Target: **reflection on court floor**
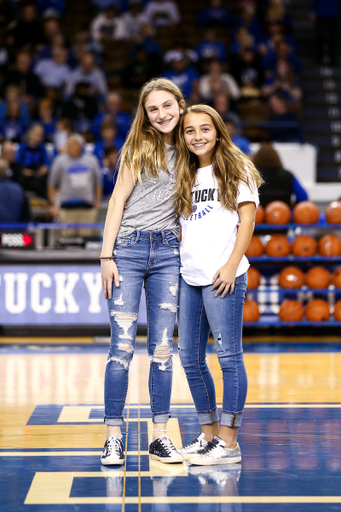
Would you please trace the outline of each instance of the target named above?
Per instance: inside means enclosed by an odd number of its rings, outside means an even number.
[[[297,346],[281,352],[260,352],[256,350],[246,354],[252,401],[248,401],[239,440],[242,448],[243,462],[239,464],[203,467],[184,464],[166,465],[148,459],[148,443],[151,436],[150,410],[145,395],[145,348],[138,348],[134,360],[136,372],[132,367],[124,433],[127,463],[121,467],[101,467],[99,459],[104,439],[102,391],[106,347],[4,348],[0,349],[0,392],[1,396],[0,437],[0,510],[4,512],[34,511],[191,512],[309,512],[329,512],[341,509],[341,402],[339,398],[341,371],[340,346],[332,345],[333,352],[319,352],[317,346],[310,352]],[[175,386],[168,432],[178,447],[191,441],[200,431],[195,410],[188,394],[188,389],[175,353]],[[218,382],[220,375],[213,353],[208,360]],[[288,378],[288,362],[292,358],[292,382]],[[68,394],[64,388],[65,382],[58,382],[58,374],[70,387]],[[300,365],[300,385],[294,372]],[[88,389],[91,400],[85,401],[84,389]],[[292,397],[294,379],[298,400]],[[31,382],[35,370],[39,385]],[[24,375],[17,372],[18,367],[25,370]],[[221,401],[221,391],[218,385],[218,400]],[[70,398],[66,401],[59,400],[66,395]],[[287,378],[288,384],[285,391],[284,382]]]

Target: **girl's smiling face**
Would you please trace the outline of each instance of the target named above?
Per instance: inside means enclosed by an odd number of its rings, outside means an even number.
[[[180,115],[184,112],[173,94],[164,90],[154,90],[148,95],[144,105],[146,111],[150,122],[153,127],[160,132],[165,143],[174,144],[173,132],[180,119]]]
[[[219,139],[218,136],[217,131],[210,116],[205,113],[197,113],[191,112],[186,115],[184,121],[184,134],[185,142],[189,150],[197,156],[199,161],[200,167],[204,167],[210,165],[212,162],[216,144]]]

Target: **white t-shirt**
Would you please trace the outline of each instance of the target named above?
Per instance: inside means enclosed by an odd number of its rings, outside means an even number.
[[[213,278],[218,269],[227,263],[234,248],[237,234],[237,229],[240,221],[238,212],[228,210],[222,206],[218,198],[218,182],[213,173],[212,165],[197,169],[196,183],[192,190],[193,213],[187,220],[182,216],[180,220],[182,231],[182,239],[180,247],[181,263],[180,271],[187,284],[195,286],[206,286],[212,284]],[[253,201],[257,209],[259,202],[257,187],[252,191],[244,182],[239,181],[237,203]],[[236,277],[242,275],[249,267],[249,263],[244,254],[237,269]]]

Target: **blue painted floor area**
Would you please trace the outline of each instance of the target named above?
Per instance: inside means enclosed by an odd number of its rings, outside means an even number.
[[[0,511],[5,512],[75,511],[88,512],[102,511],[151,512],[293,512],[325,512],[341,510],[341,502],[334,504],[284,504],[288,496],[330,497],[341,496],[341,409],[337,407],[328,409],[318,408],[255,408],[251,407],[245,410],[244,422],[239,437],[243,458],[242,464],[206,467],[187,466],[188,476],[177,476],[173,466],[165,466],[163,476],[116,476],[123,468],[102,468],[99,461],[100,451],[95,447],[96,455],[80,455],[77,449],[77,456],[28,456],[32,450],[27,450],[27,456],[4,457],[5,450],[0,450]],[[127,499],[140,496],[144,498],[156,497],[177,498],[178,503],[152,503],[132,504],[105,504],[23,505],[34,477],[37,472],[54,472],[57,482],[59,472],[81,472],[86,474],[73,477],[69,498],[101,498],[114,497]],[[178,408],[174,405],[172,415],[178,418],[182,440],[186,444],[201,431],[193,408]],[[46,417],[54,425],[60,406],[37,406],[29,421],[29,425],[46,425]],[[283,497],[283,503],[209,503],[210,499],[232,497]],[[125,470],[129,472],[149,471],[149,455],[128,455]],[[148,450],[147,423],[142,420],[150,416],[149,409],[140,409],[140,447],[142,451]],[[128,437],[128,451],[138,450],[138,422],[130,422]],[[205,503],[186,503],[190,497],[199,497],[208,499]],[[137,406],[130,409],[131,418],[137,414]],[[100,406],[94,406],[94,417],[98,416]],[[100,475],[102,471],[109,473],[104,477]],[[90,478],[86,472],[93,472]]]

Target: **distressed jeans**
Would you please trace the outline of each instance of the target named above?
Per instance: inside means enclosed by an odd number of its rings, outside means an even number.
[[[179,273],[179,242],[173,232],[151,232],[135,231],[131,236],[116,239],[114,250],[115,262],[118,268],[120,284],[117,288],[113,283],[112,298],[108,300],[111,329],[111,342],[105,372],[105,424],[114,426],[124,424],[123,413],[127,393],[129,368],[134,352],[138,313],[143,283],[145,287],[147,311],[147,348],[150,362],[149,379],[149,391],[153,423],[163,423],[169,420],[172,379],[172,344],[174,327],[178,305]]]
[[[210,332],[212,332],[215,342],[216,351],[222,372],[223,382],[223,401],[221,421],[221,425],[232,427],[240,427],[247,393],[247,377],[243,358],[242,337],[242,325],[243,309],[247,283],[247,273],[236,278],[234,291],[223,298],[219,295],[215,297],[216,290],[211,291],[211,286],[192,286],[187,284],[181,276],[180,283],[179,312],[179,356],[185,372],[201,425],[210,424],[218,421],[218,416],[214,383],[206,361],[206,349]]]

